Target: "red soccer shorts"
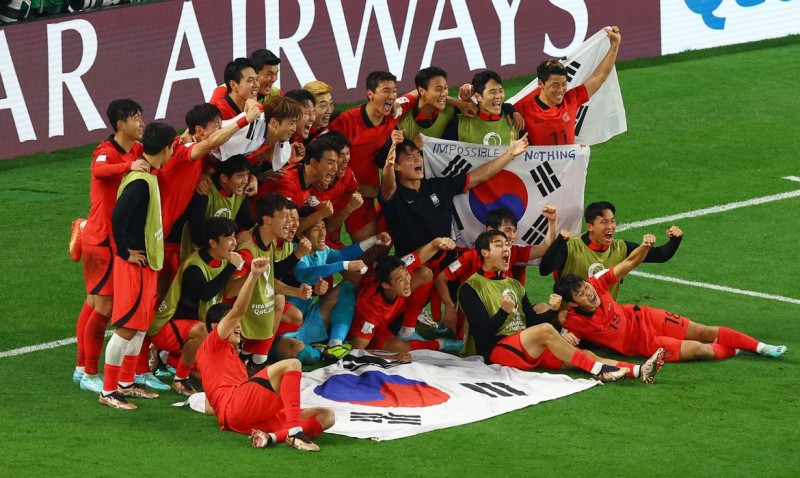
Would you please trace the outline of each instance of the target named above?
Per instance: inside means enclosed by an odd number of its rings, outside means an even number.
[[[359,231],[369,224],[376,221],[378,218],[379,214],[375,206],[375,200],[372,198],[365,198],[362,206],[349,214],[345,220],[345,224],[347,231],[351,236]]]
[[[114,255],[110,246],[106,245],[93,245],[82,241],[82,263],[84,274],[86,291],[88,295],[97,295],[110,296],[114,294],[114,290],[112,276],[112,268]]]
[[[521,343],[521,332],[518,332],[501,340],[493,349],[489,357],[490,362],[522,370],[532,370],[536,368],[553,369],[553,370],[560,369],[564,362],[557,358],[546,347],[539,357],[531,357],[524,348]]]
[[[159,275],[168,277],[168,283],[171,284],[177,273],[181,264],[180,254],[181,256],[181,243],[164,242],[164,263]]]
[[[682,316],[663,310],[642,306],[634,312],[639,318],[640,330],[639,335],[641,342],[637,345],[639,349],[637,355],[650,356],[659,348],[665,348],[667,361],[678,361],[680,357],[680,351],[681,345],[687,333],[690,320]]]
[[[193,328],[198,324],[202,324],[202,322],[192,319],[173,318],[166,323],[157,334],[151,337],[153,343],[158,349],[167,351],[171,353],[175,353],[180,354],[183,346]]]
[[[149,266],[143,267],[133,264],[115,256],[113,270],[114,291],[115,290],[112,313],[112,324],[117,327],[122,327],[142,331],[147,331],[154,318],[155,310],[157,303],[157,284],[158,272],[153,270]]]

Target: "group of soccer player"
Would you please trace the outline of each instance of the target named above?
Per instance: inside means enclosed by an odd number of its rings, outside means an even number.
[[[587,232],[577,238],[558,230],[556,205],[541,209],[550,230],[538,246],[516,245],[517,216],[505,207],[491,211],[473,249],[460,250],[450,237],[454,197],[492,178],[531,145],[573,144],[576,110],[598,90],[614,66],[621,38],[617,27],[607,28],[611,48],[586,83],[567,90],[567,70],[557,61],[546,61],[537,68],[539,88],[514,105],[506,103],[501,77],[493,71],[478,72],[454,99],[448,95],[447,72],[437,67],[422,68],[415,77],[416,90],[398,98],[395,76],[381,70],[367,75],[367,103],[336,115],[330,86],[318,80],[284,93],[276,88],[280,60],[266,49],[228,63],[212,99],[187,111],[185,133],[159,121],[144,126],[141,107],[131,99],[112,100],[106,111],[113,133],[95,149],[92,160],[89,216],[73,222],[69,249],[73,260],[82,260],[87,297],[77,321],[78,355],[73,380],[99,396],[99,404],[118,409],[137,409],[131,398],[153,399],[166,389],[191,398],[199,381],[203,386],[206,412],[216,416],[221,428],[251,435],[254,446],[263,447],[282,441],[299,450],[318,451],[312,439],[334,424],[333,410],[300,408],[301,365],[340,359],[353,349],[387,350],[393,359],[410,360],[409,351],[423,349],[482,356],[486,361],[527,370],[578,368],[605,382],[628,376],[650,384],[665,361],[726,358],[742,350],[780,358],[786,348],[765,344],[732,329],[701,325],[676,314],[642,306],[617,304],[617,283],[641,262],[664,262],[674,256],[683,234],[676,225],[667,230],[668,242],[658,248],[649,233],[638,243],[615,239],[615,207],[607,202],[591,203],[585,210]],[[426,179],[419,135],[483,144],[489,137],[508,147],[505,153],[465,174]],[[557,279],[547,302],[532,303],[525,294],[525,263],[541,257],[540,273]],[[621,355],[646,357],[642,365],[608,359],[577,347],[582,338]],[[425,339],[415,329],[428,303],[443,338]],[[116,329],[105,347],[103,373],[99,373],[99,359],[109,321]],[[167,369],[174,376],[169,386],[155,374]],[[351,244],[342,242],[345,228]]]

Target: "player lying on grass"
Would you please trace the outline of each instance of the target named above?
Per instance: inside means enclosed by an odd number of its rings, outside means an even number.
[[[663,350],[656,350],[642,366],[601,358],[588,351],[577,349],[558,333],[557,311],[561,301],[558,296],[551,296],[549,306],[542,303],[531,305],[520,282],[505,274],[510,265],[510,244],[505,234],[498,230],[487,230],[479,235],[474,244],[482,259],[482,267],[460,287],[458,293],[458,305],[467,320],[463,353],[467,355],[479,354],[488,362],[525,370],[541,369],[579,368],[593,375],[595,379],[602,381],[615,381],[626,376],[635,377],[645,383],[651,383],[663,364]]]
[[[287,445],[303,451],[319,451],[319,447],[310,440],[332,426],[334,422],[334,412],[327,408],[314,408],[302,410],[300,404],[301,363],[295,359],[283,360],[264,368],[249,379],[247,370],[238,357],[237,348],[241,339],[241,322],[249,306],[254,287],[270,266],[269,258],[259,257],[252,260],[249,273],[233,305],[217,304],[210,308],[206,317],[208,335],[198,350],[196,359],[207,398],[206,410],[212,409],[222,429],[252,435],[254,446],[263,447],[284,440]]]
[[[573,274],[564,275],[554,286],[553,291],[569,303],[570,309],[562,321],[563,327],[578,338],[582,338],[602,347],[627,356],[649,356],[654,350],[663,348],[666,352],[666,361],[719,360],[733,356],[740,349],[775,358],[782,358],[788,348],[763,343],[738,331],[722,326],[709,326],[697,323],[677,314],[659,309],[631,304],[622,305],[615,301],[608,288],[616,283],[642,262],[655,242],[655,235],[645,234],[640,246],[633,250],[627,258],[604,273],[585,280]]]

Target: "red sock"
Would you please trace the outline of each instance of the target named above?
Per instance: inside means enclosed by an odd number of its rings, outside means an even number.
[[[185,364],[184,360],[179,360],[176,368],[175,379],[176,380],[184,379],[188,378],[192,369],[192,366]]]
[[[88,320],[94,310],[87,302],[84,302],[83,306],[79,315],[76,326],[77,350],[76,366],[81,367],[85,367],[85,342],[84,337]]]
[[[616,366],[620,368],[628,368],[629,370],[627,377],[632,378],[636,378],[636,377],[634,373],[634,369],[635,365],[627,362],[619,361]]]
[[[596,362],[585,354],[582,350],[576,350],[570,360],[571,364],[589,373],[592,373],[592,370]]]
[[[171,366],[177,370],[180,364],[180,356],[178,355],[169,354],[167,361],[167,364]]]
[[[411,340],[406,342],[411,346],[411,350],[420,350],[424,349],[431,350],[439,350],[440,346],[438,341],[434,340],[424,340],[426,341],[418,340]]]
[[[429,301],[431,290],[433,286],[433,282],[420,285],[416,288],[407,299],[403,319],[403,327],[408,327],[415,328],[419,314],[422,312],[425,306]]]
[[[99,368],[99,359],[103,346],[106,328],[110,320],[110,317],[104,316],[94,309],[87,321],[83,338],[84,342],[85,366],[85,373],[91,375],[97,375]]]
[[[139,375],[150,372],[149,355],[151,340],[150,336],[145,336],[140,352],[136,366],[135,373]]]
[[[138,355],[125,355],[122,362],[121,369],[119,373],[119,377],[118,382],[125,383],[134,383],[134,376],[138,359]]]
[[[720,360],[725,359],[731,357],[735,355],[735,348],[728,347],[717,343],[712,343],[708,345],[710,345],[714,352],[714,360]]]
[[[112,391],[117,390],[120,375],[121,367],[119,366],[106,363],[104,367],[103,390]]]
[[[302,374],[300,371],[287,371],[282,376],[280,388],[280,394],[284,407],[284,411],[286,418],[286,425],[289,429],[300,426],[300,416],[301,412],[300,405],[300,385]]]
[[[736,349],[737,348],[753,352],[757,352],[757,348],[759,341],[751,337],[736,330],[720,326],[718,329],[718,335],[716,341],[717,344],[727,347]]]
[[[432,317],[435,322],[440,322],[442,317],[441,304],[442,304],[440,295],[439,294],[435,287],[433,287],[430,293],[431,313]]]

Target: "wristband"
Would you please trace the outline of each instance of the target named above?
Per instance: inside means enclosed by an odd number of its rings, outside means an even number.
[[[348,270],[348,266],[350,261],[342,261],[343,266],[343,270],[347,271]]]
[[[237,266],[235,266],[237,271],[241,271],[244,266],[244,261],[243,261]]]
[[[363,252],[367,250],[371,247],[378,244],[379,242],[377,238],[377,236],[373,236],[369,238],[360,242],[359,246]]]
[[[236,125],[241,129],[249,125],[249,122],[246,116],[243,116],[236,121]]]

